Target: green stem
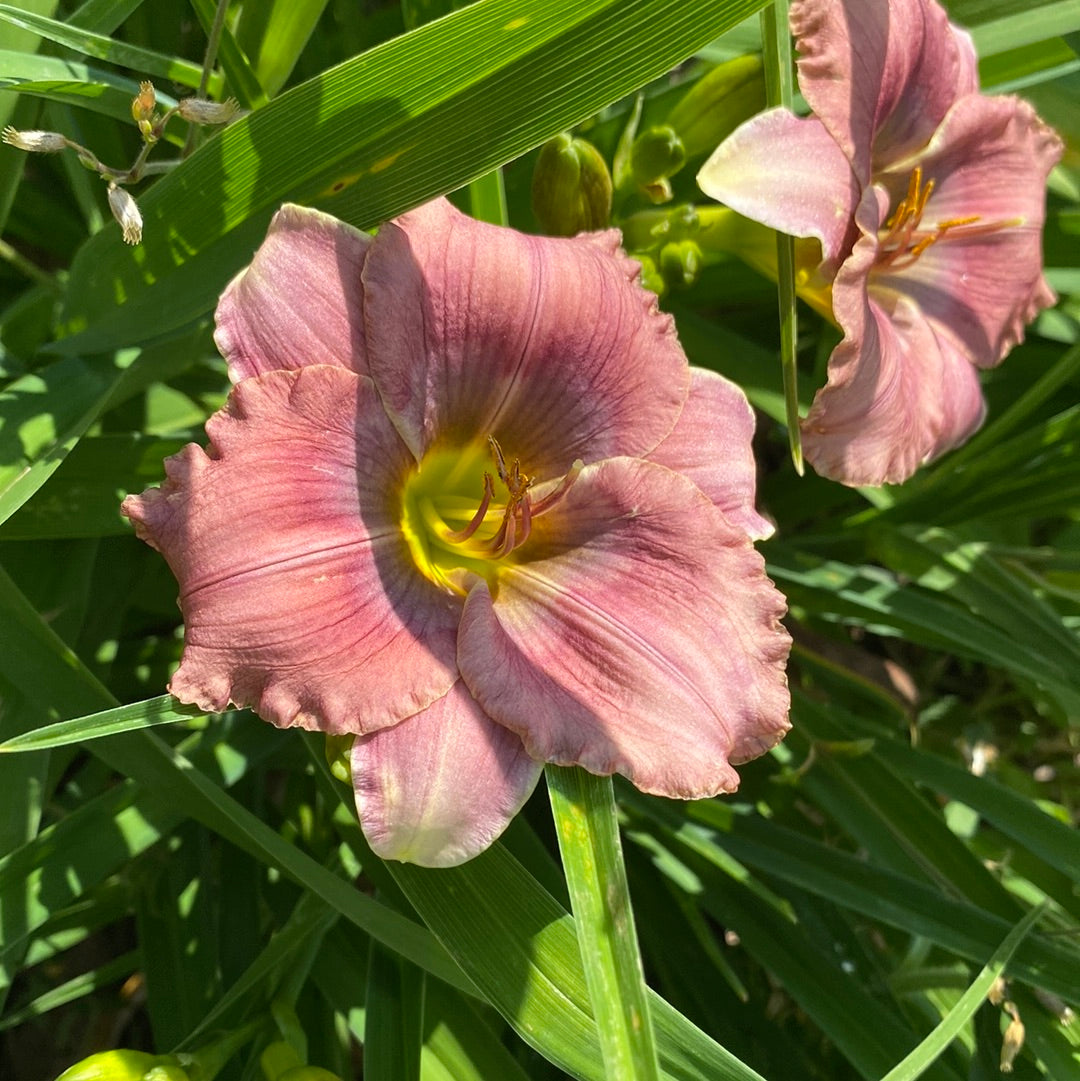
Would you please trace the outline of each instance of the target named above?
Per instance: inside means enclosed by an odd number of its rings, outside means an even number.
[[[588,991],[599,1033],[606,1075],[609,1081],[657,1081],[659,1074],[655,1043],[619,837],[611,777],[597,777],[579,768],[548,765],[545,771],[574,917]]]
[[[795,277],[795,242],[793,237],[779,233],[776,237],[777,257],[777,275],[781,344],[781,359],[790,451],[796,471],[802,476],[804,469],[801,442],[797,381],[797,323]],[[761,12],[761,21],[767,102],[769,106],[783,106],[791,109],[793,95],[791,43],[788,28],[788,0],[777,0]]]

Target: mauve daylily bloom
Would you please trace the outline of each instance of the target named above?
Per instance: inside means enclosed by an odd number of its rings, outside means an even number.
[[[966,440],[985,415],[977,368],[996,366],[1023,336],[1024,325],[1056,298],[1042,275],[1041,239],[1047,174],[1061,156],[1062,144],[1028,104],[1016,98],[979,95],[972,40],[931,0],[793,0],[789,15],[797,46],[800,89],[816,115],[801,119],[779,108],[748,121],[720,146],[698,175],[702,190],[740,213],[783,232],[820,242],[821,261],[799,279],[800,288],[820,299],[823,291],[845,336],[830,358],[828,385],[819,392],[802,426],[805,453],[818,472],[845,483],[873,485],[904,481],[923,463]]]
[[[692,799],[734,789],[735,765],[770,749],[788,728],[783,604],[751,543],[772,531],[754,508],[753,417],[742,391],[715,374],[690,369],[674,332],[611,232],[568,239],[538,238],[475,222],[441,199],[383,226],[374,239],[316,211],[288,205],[279,212],[253,262],[227,289],[217,309],[217,340],[236,384],[225,408],[207,422],[208,451],[192,445],[166,462],[166,484],[124,502],[139,535],[164,553],[179,581],[186,645],[170,691],[210,712],[245,705],[275,724],[356,736],[351,761],[359,818],[374,850],[384,857],[431,865],[457,864],[487,847],[522,806],[546,761],[623,774],[643,791]]]

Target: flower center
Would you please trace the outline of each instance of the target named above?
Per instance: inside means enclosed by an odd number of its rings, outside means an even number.
[[[485,443],[428,452],[405,484],[402,505],[402,530],[415,563],[424,575],[441,587],[463,595],[462,570],[483,576],[494,586],[500,561],[505,561],[529,539],[533,520],[560,502],[584,466],[580,459],[541,499],[534,499],[530,491],[535,480],[523,472],[517,457],[508,462],[498,442],[490,435]],[[492,461],[495,475],[485,466]]]
[[[921,166],[916,166],[911,175],[906,195],[897,205],[879,233],[879,246],[874,268],[894,270],[903,269],[910,266],[932,245],[944,239],[969,239],[1023,224],[1020,218],[984,223],[978,215],[949,219],[927,228],[923,226],[922,220],[935,185],[934,179],[929,179],[923,184]]]

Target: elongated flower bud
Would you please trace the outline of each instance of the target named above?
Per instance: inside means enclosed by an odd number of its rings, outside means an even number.
[[[44,153],[50,153],[62,150],[67,146],[67,139],[59,133],[35,130],[21,131],[9,126],[3,129],[2,142],[27,152]]]
[[[756,55],[746,55],[720,64],[694,83],[668,116],[668,123],[680,137],[688,158],[710,152],[740,124],[763,110],[766,104],[762,59]]]
[[[129,244],[134,245],[141,241],[142,233],[142,217],[135,200],[126,190],[114,184],[110,184],[108,194],[109,207],[114,217],[121,227],[124,241]]]
[[[606,162],[590,142],[564,133],[549,141],[542,149],[535,168],[532,187],[532,204],[535,215],[545,232],[559,236],[571,236],[579,232],[601,229],[609,224],[612,201],[612,180]]]
[[[233,119],[239,111],[239,104],[235,99],[230,98],[220,103],[193,97],[180,100],[178,104],[178,111],[180,116],[187,121],[200,124],[223,124]]]

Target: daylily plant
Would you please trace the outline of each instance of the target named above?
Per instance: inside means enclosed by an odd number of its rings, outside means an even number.
[[[1042,274],[1041,240],[1047,175],[1062,154],[1062,144],[1028,104],[1016,98],[980,95],[972,40],[931,0],[791,0],[790,19],[798,51],[799,87],[815,115],[800,119],[784,109],[769,110],[743,125],[718,147],[697,178],[704,191],[750,219],[821,245],[818,257],[802,260],[799,289],[830,311],[845,336],[830,358],[828,384],[818,393],[801,430],[806,455],[819,473],[851,485],[901,483],[922,464],[962,442],[979,426],[985,413],[977,369],[997,365],[1022,338],[1025,324],[1056,299]]]
[[[689,368],[669,317],[660,313],[613,232],[563,239],[534,237],[473,221],[441,199],[383,226],[374,239],[316,211],[288,205],[279,212],[252,264],[231,283],[218,305],[216,339],[236,384],[225,408],[207,422],[208,450],[192,445],[166,462],[167,482],[123,503],[140,536],[165,554],[179,582],[186,643],[170,692],[210,712],[245,705],[276,725],[356,735],[350,761],[360,821],[376,853],[429,866],[457,864],[488,847],[522,806],[547,761],[626,776],[643,791],[691,799],[734,789],[736,765],[773,747],[787,729],[785,607],[752,543],[772,530],[754,508],[753,417],[743,393],[716,374]]]

